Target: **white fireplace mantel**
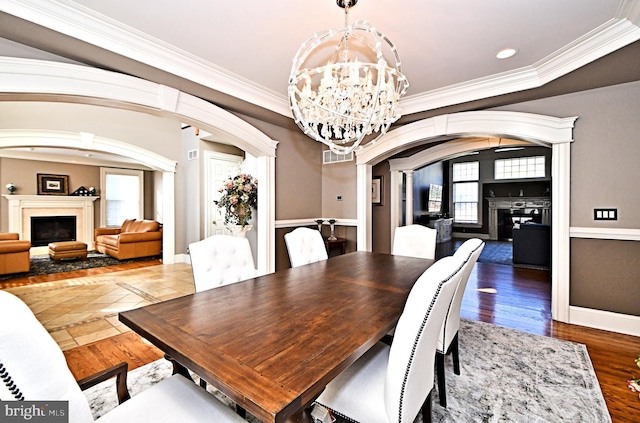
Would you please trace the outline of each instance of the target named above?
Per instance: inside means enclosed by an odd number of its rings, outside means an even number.
[[[8,200],[8,218],[9,232],[15,232],[20,234],[20,239],[31,240],[31,217],[42,216],[76,216],[76,237],[78,241],[85,242],[90,250],[95,249],[93,237],[94,229],[94,202],[99,196],[68,196],[46,195],[10,195],[2,195]]]

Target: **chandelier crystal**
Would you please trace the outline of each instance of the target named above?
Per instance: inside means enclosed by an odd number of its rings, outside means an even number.
[[[399,99],[408,89],[408,81],[401,71],[401,63],[396,48],[387,37],[365,21],[357,21],[352,26],[348,24],[349,7],[356,5],[357,0],[337,0],[337,5],[345,9],[345,27],[337,30],[330,30],[315,34],[302,44],[293,60],[288,87],[290,106],[296,123],[308,137],[325,144],[335,153],[346,154],[372,144],[387,132],[391,124],[400,118]],[[389,66],[385,54],[396,66]]]

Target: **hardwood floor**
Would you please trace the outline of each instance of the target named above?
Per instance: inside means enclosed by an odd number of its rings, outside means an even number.
[[[461,314],[463,318],[491,323],[540,335],[581,343],[586,345],[611,416],[614,423],[640,422],[640,400],[637,393],[631,392],[627,387],[627,380],[633,377],[640,377],[640,371],[633,361],[640,353],[640,338],[615,333],[552,321],[550,299],[551,289],[549,271],[544,271],[484,263],[478,263],[469,281],[463,301]],[[133,333],[125,333],[111,338],[65,351],[68,364],[75,377],[80,378],[122,361],[128,361],[130,370],[163,357],[162,353]],[[101,273],[114,270],[103,268]],[[121,265],[117,270],[125,270]]]

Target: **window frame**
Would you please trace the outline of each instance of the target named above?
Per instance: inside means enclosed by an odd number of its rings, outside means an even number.
[[[532,156],[522,156],[499,159],[495,159],[493,167],[494,173],[494,180],[499,181],[504,181],[524,179],[542,179],[547,177],[547,161],[545,155],[536,155]],[[511,172],[511,176],[504,176],[505,172],[504,171],[502,176],[498,175],[498,170],[499,164],[503,164],[503,169],[505,168],[504,164],[508,164],[510,168],[516,167],[520,168],[525,167],[525,175],[519,174],[517,176],[513,176],[513,172]],[[532,168],[529,168],[529,161],[537,161],[541,160],[543,163],[533,163]],[[542,175],[533,173],[540,168],[542,169]],[[528,174],[530,170],[533,174]]]
[[[475,160],[471,161],[456,162],[452,163],[451,172],[452,190],[451,195],[453,224],[459,225],[476,226],[480,224],[480,160]],[[457,220],[456,204],[475,204],[475,221],[466,220],[462,221]],[[456,201],[456,186],[468,185],[469,184],[475,184],[475,201]],[[456,167],[462,165],[468,165],[470,164],[474,165],[475,169],[465,171],[464,175],[457,175]]]
[[[144,215],[144,171],[132,169],[110,168],[100,167],[100,179],[102,188],[100,206],[100,227],[107,227],[107,184],[106,180],[108,175],[115,175],[134,176],[138,177],[139,192],[138,205],[138,215],[130,218],[143,219]]]

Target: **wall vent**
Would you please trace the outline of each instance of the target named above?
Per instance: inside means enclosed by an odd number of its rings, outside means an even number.
[[[329,164],[345,162],[352,161],[354,157],[353,152],[346,154],[339,154],[334,152],[330,150],[323,150],[323,164]]]
[[[196,149],[194,150],[189,150],[188,153],[188,160],[194,160],[198,158],[198,150]]]

